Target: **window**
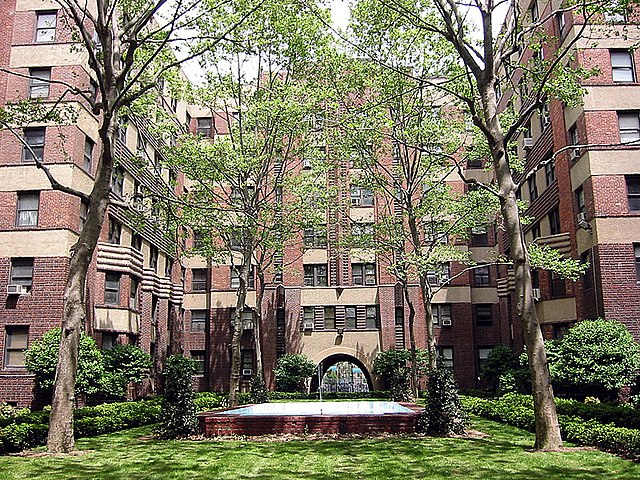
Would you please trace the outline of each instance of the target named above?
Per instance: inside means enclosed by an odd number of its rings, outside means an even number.
[[[637,281],[640,282],[640,244],[634,244],[635,267]]]
[[[25,366],[25,352],[28,347],[28,336],[29,326],[6,326],[5,347],[5,351],[4,364],[5,368],[17,368]]]
[[[33,68],[29,70],[29,98],[33,99],[38,98],[45,98],[49,96],[50,90],[51,68]]]
[[[555,160],[551,160],[545,164],[544,169],[545,170],[546,186],[548,187],[556,180],[555,165]]]
[[[471,228],[471,246],[488,246],[488,231],[487,226],[483,225],[481,226],[476,226]]]
[[[139,130],[137,136],[136,153],[138,156],[147,158],[148,156],[146,148],[146,142],[140,131]]]
[[[380,324],[377,306],[366,306],[366,329],[380,329]]]
[[[474,286],[490,286],[490,275],[489,266],[481,266],[474,269]]]
[[[142,246],[143,242],[141,236],[137,234],[134,234],[131,238],[131,245],[136,251],[141,252],[142,250]]]
[[[110,217],[109,222],[108,242],[112,244],[118,245],[120,244],[121,236],[122,225],[116,220]]]
[[[93,152],[94,146],[94,142],[90,138],[86,137],[85,139],[84,152],[84,156],[83,167],[87,172],[91,172]]]
[[[453,369],[454,364],[453,361],[453,347],[442,347],[438,346],[436,349],[437,356],[440,361],[442,366],[446,368]]]
[[[618,115],[620,138],[621,143],[629,144],[637,142],[640,138],[640,119],[637,112],[619,112]]]
[[[585,290],[593,288],[593,265],[591,260],[591,256],[589,251],[585,251],[581,256],[581,264],[588,264],[587,268],[582,276],[583,286]],[[638,274],[638,268],[636,268],[636,274]]]
[[[545,103],[540,109],[540,118],[541,130],[544,130],[546,126],[550,125],[550,116],[549,105]],[[542,50],[540,50],[541,54]]]
[[[104,350],[109,350],[111,349],[118,344],[118,334],[116,333],[111,333],[103,332],[102,334],[101,349]]]
[[[37,15],[36,22],[35,43],[49,43],[55,41],[55,34],[57,13],[55,12],[38,12]]]
[[[548,215],[550,231],[550,234],[553,235],[559,234],[561,232],[561,228],[559,212],[558,206],[550,211]]]
[[[197,291],[206,291],[207,285],[207,269],[192,269],[192,291],[196,292]]]
[[[575,192],[575,196],[577,211],[579,213],[585,213],[586,210],[585,203],[584,189],[581,185]]]
[[[249,330],[253,329],[253,312],[250,308],[245,308],[242,313],[241,320],[243,330]],[[235,328],[235,308],[230,309],[230,319],[231,329]]]
[[[539,15],[537,3],[535,0],[530,6],[529,9],[529,13],[532,24],[533,23],[537,22],[539,19]]]
[[[374,263],[365,263],[363,264],[352,264],[352,285],[376,285],[376,267]]]
[[[527,179],[530,201],[531,202],[535,201],[538,197],[537,183],[536,182],[535,173],[534,173]]]
[[[37,226],[38,222],[39,198],[39,192],[18,192],[17,212],[16,221],[16,226]]]
[[[303,326],[306,330],[308,326],[316,324],[315,323],[315,311],[314,307],[303,307]]]
[[[610,52],[612,72],[612,78],[614,82],[634,82],[634,77],[633,66],[631,54],[628,50],[611,50]]]
[[[124,143],[126,143],[127,131],[127,124],[123,122],[119,122],[116,128],[116,131],[117,139]]]
[[[111,182],[110,184],[112,192],[119,196],[123,196],[124,186],[124,177],[125,173],[122,167],[117,166],[113,168],[111,176]]]
[[[191,321],[190,332],[203,332],[206,330],[207,310],[191,310]]]
[[[151,244],[150,248],[149,263],[149,268],[153,270],[155,272],[157,272],[158,263],[159,257],[159,252],[157,248]]]
[[[204,374],[205,370],[205,351],[201,350],[191,350],[190,353],[191,360],[195,363],[195,370],[196,368],[195,374],[200,375]]]
[[[452,321],[451,305],[447,304],[432,304],[432,309],[433,325],[442,325],[447,326],[451,325]]]
[[[11,270],[9,283],[12,285],[21,285],[27,288],[27,292],[31,291],[33,279],[33,258],[13,258],[11,261]]]
[[[336,328],[335,323],[335,307],[331,306],[327,307],[324,307],[324,329],[327,330],[332,330]]]
[[[640,211],[640,176],[636,175],[634,176],[627,176],[625,177],[627,189],[627,193],[629,209],[631,211]]]
[[[304,286],[328,286],[327,277],[327,268],[326,264],[315,264],[311,265],[304,265]]]
[[[485,347],[483,348],[479,348],[478,351],[478,361],[479,359],[478,365],[480,372],[489,354],[493,347]]]
[[[562,297],[566,295],[566,289],[565,280],[558,275],[558,274],[554,272],[550,272],[550,283],[551,297],[554,298],[558,297]]]
[[[355,329],[356,327],[356,307],[345,307],[345,328],[348,329]]]
[[[200,249],[201,249],[205,248],[206,244],[204,236],[205,235],[201,232],[195,231],[193,235],[193,248]],[[240,246],[238,245],[234,245],[233,241],[232,239],[231,245],[232,247],[236,246]]]
[[[196,133],[205,137],[210,138],[212,137],[211,133],[212,133],[212,118],[197,118],[197,126]]]
[[[491,326],[493,322],[492,319],[492,304],[475,304],[474,307],[474,311],[476,323],[477,326]]]
[[[558,12],[556,15],[556,19],[558,27],[558,31],[561,37],[564,36],[564,31],[566,26],[565,13],[566,12]]]
[[[105,281],[104,302],[105,304],[114,305],[119,305],[120,284],[121,274],[117,273],[107,272],[105,275]]]
[[[405,348],[405,342],[404,319],[404,307],[395,307],[395,349],[401,349]]]
[[[303,238],[305,247],[314,248],[326,248],[327,244],[327,233],[326,226],[309,226],[304,229],[303,234]]]
[[[372,191],[362,187],[353,185],[351,187],[351,205],[356,207],[361,206],[373,206],[374,202],[373,193]]]
[[[130,309],[139,310],[139,280],[135,277],[131,276],[130,279],[130,286],[129,307]]]
[[[374,227],[373,223],[352,223],[351,230],[352,236],[357,237],[373,237],[374,233]]]
[[[89,208],[89,203],[83,199],[82,198],[80,206],[79,219],[80,220],[79,227],[79,228],[80,233],[83,229],[85,225],[87,219]]]
[[[230,286],[232,289],[236,289],[240,287],[240,280],[239,271],[235,268],[231,266]],[[250,272],[249,272],[247,288],[250,289],[254,289],[255,287],[254,271],[252,267]]]
[[[253,375],[254,355],[254,350],[241,350],[241,359],[242,375],[246,377]]]
[[[541,235],[541,231],[539,222],[534,224],[533,224],[531,228],[532,237],[534,240],[540,237]]]
[[[430,285],[438,286],[444,284],[449,281],[450,275],[450,266],[447,262],[447,264],[441,264],[439,268],[433,269],[427,271],[427,280]]]
[[[580,144],[578,134],[578,130],[576,124],[569,129],[568,134],[568,138],[569,144],[575,146]],[[570,151],[570,157],[572,161],[577,161],[580,157],[581,153],[580,148],[576,147]]]
[[[28,128],[24,130],[24,139],[29,147],[23,145],[22,161],[26,163],[36,162],[36,160],[42,162],[44,157],[45,137],[45,128]]]

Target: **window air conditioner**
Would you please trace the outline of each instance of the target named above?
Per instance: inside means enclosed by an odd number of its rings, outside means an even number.
[[[311,159],[307,158],[304,158],[302,161],[302,168],[305,169],[309,169],[313,166],[312,165]]]
[[[523,140],[523,148],[526,150],[531,149],[534,145],[534,139],[531,137],[524,137]]]
[[[357,198],[352,197],[351,200],[351,205],[354,206],[360,206],[361,204],[361,198],[359,197],[355,197]]]
[[[579,212],[577,215],[577,221],[578,223],[582,222],[586,222],[586,213],[584,212]]]
[[[7,294],[10,295],[19,295],[26,294],[28,293],[27,288],[26,286],[17,284],[11,284],[7,285]]]
[[[541,299],[541,293],[540,288],[532,288],[532,293],[534,301],[540,301]]]
[[[254,326],[253,321],[247,321],[243,322],[243,329],[246,330],[253,330],[254,328]]]
[[[571,150],[570,159],[573,160],[578,159],[580,156],[580,150],[579,148],[575,148]]]
[[[443,319],[442,322],[442,326],[451,326],[452,324],[452,320],[450,319]]]
[[[242,371],[242,375],[245,376],[252,376],[252,369],[243,369]]]
[[[314,322],[304,322],[304,330],[313,330],[314,328]]]

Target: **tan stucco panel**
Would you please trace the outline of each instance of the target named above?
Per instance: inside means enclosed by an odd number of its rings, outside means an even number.
[[[135,334],[139,334],[140,315],[125,309],[119,309],[96,307],[94,310],[95,328],[99,330],[105,330],[121,332],[126,332]]]
[[[182,257],[180,261],[182,265],[186,268],[207,268],[207,260],[200,256],[194,256],[192,257]]]
[[[551,323],[565,321],[576,321],[576,307],[574,298],[563,298],[561,299],[556,299],[543,301],[536,304],[536,310],[541,323]]]
[[[368,249],[351,249],[349,253],[350,255],[350,261],[353,263],[374,263],[376,260],[376,255],[374,250]]]
[[[497,303],[498,298],[497,295],[497,290],[494,288],[472,288],[471,291],[471,303],[481,303],[485,304],[490,303],[492,304]]]
[[[575,47],[579,49],[589,49],[593,48],[594,43],[597,39],[598,48],[606,49],[615,48],[629,48],[636,44],[640,39],[640,29],[637,25],[625,24],[617,25],[587,25],[579,40],[576,43]],[[573,30],[581,29],[583,25],[576,25]],[[575,33],[571,36],[575,37]]]
[[[13,165],[11,166],[5,166],[0,168],[0,191],[47,190],[51,190],[51,185],[45,174],[33,165]],[[93,182],[89,176],[80,168],[73,164],[57,164],[49,166],[51,173],[58,182],[63,185],[70,186],[87,194],[90,193]]]
[[[67,230],[61,230],[21,231],[10,231],[0,232],[0,244],[3,256],[8,257],[68,257],[71,247],[77,240],[77,235]]]
[[[328,305],[372,305],[378,303],[377,287],[345,287],[340,290],[335,288],[306,288],[301,290],[301,306]]]
[[[303,253],[303,264],[326,264],[328,260],[327,254],[327,250],[325,249],[312,248],[307,250]]]
[[[53,0],[16,0],[16,11],[46,10],[56,10],[60,8],[59,4]]]
[[[374,208],[370,207],[363,207],[359,208],[351,208],[350,211],[349,216],[352,221],[356,223],[373,223],[374,219]]]
[[[85,65],[87,61],[87,53],[81,50],[72,51],[70,44],[39,44],[37,45],[14,46],[11,51],[10,68],[47,67]]]
[[[227,291],[223,292],[211,292],[211,308],[231,308],[236,306],[237,300],[236,292],[232,291]],[[183,307],[188,310],[197,309],[207,309],[207,304],[206,293],[187,293],[184,297]],[[249,306],[254,307],[256,304],[256,291],[250,291],[247,293],[246,304]]]
[[[467,303],[471,302],[470,287],[448,287],[439,291],[434,295],[433,299],[433,303]],[[495,289],[490,288],[486,289],[493,291],[495,296]]]
[[[640,242],[640,217],[617,217],[613,218],[598,218],[591,221],[592,228],[595,226],[594,230],[597,243],[616,244],[627,243],[635,243]]]
[[[313,332],[302,335],[301,342],[301,353],[305,354],[316,364],[332,355],[341,354],[349,355],[361,361],[371,373],[374,358],[380,350],[380,336],[378,331],[345,331],[341,340],[337,336],[335,331],[330,332]]]

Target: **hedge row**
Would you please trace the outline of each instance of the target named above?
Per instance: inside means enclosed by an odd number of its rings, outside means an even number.
[[[559,415],[558,417],[562,434],[564,439],[574,443],[593,446],[625,457],[635,461],[640,461],[640,430],[616,426],[612,424],[604,424],[592,419],[586,420],[577,416]],[[484,417],[506,423],[534,432],[535,424],[533,409],[529,407],[510,402],[511,398],[503,398],[495,400],[482,399],[478,398],[463,397],[463,405],[468,411]]]

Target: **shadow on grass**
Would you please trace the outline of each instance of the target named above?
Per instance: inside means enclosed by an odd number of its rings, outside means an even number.
[[[533,444],[533,438],[528,432],[483,420],[476,420],[475,428],[490,434],[487,438],[459,439],[423,437],[411,438],[376,438],[327,441],[323,440],[278,442],[228,441],[177,441],[141,440],[141,436],[149,433],[149,427],[78,441],[78,448],[95,451],[73,457],[3,458],[0,468],[0,479],[119,479],[230,479],[257,478],[264,480],[354,478],[379,479],[405,478],[480,479],[599,479],[603,478],[632,479],[640,478],[640,466],[598,451],[575,451],[563,453],[532,453],[525,450]]]

